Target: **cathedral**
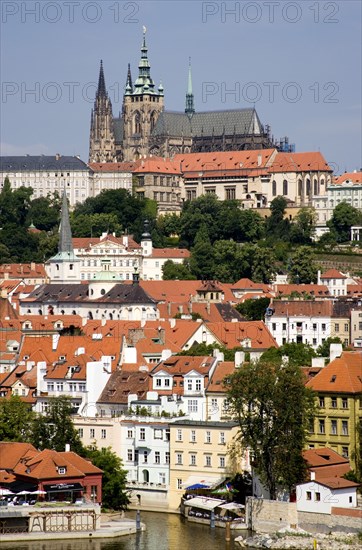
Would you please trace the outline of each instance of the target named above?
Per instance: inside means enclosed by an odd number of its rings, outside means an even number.
[[[94,163],[132,161],[144,156],[172,157],[179,153],[222,151],[271,148],[275,147],[270,136],[268,127],[264,128],[260,121],[255,108],[199,112],[195,110],[190,63],[185,108],[183,112],[168,111],[164,109],[164,90],[161,83],[157,88],[151,76],[146,39],[146,29],[144,28],[140,59],[137,79],[133,82],[129,64],[121,114],[118,118],[113,116],[111,101],[107,93],[103,65],[101,61],[98,85],[94,106],[91,116],[89,162]]]

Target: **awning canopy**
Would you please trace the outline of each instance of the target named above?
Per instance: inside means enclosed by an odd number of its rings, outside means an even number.
[[[244,509],[245,507],[245,506],[239,503],[233,502],[228,502],[230,503],[222,504],[220,507],[220,508],[230,510],[235,510]]]
[[[203,497],[195,497],[193,498],[188,500],[184,502],[184,505],[187,506],[193,507],[205,510],[212,510],[217,507],[225,503],[227,501],[218,499]]]
[[[84,490],[83,486],[79,483],[62,483],[58,484],[44,485],[44,489],[45,489],[47,493],[52,492],[63,492],[78,491],[82,491]]]
[[[221,478],[209,476],[196,476],[194,475],[189,477],[185,483],[182,486],[187,489],[191,489],[195,485],[201,485],[205,488],[210,489],[216,487],[225,481],[226,478]]]

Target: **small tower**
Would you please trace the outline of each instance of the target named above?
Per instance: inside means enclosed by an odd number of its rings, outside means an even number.
[[[47,273],[52,284],[63,284],[80,283],[80,260],[74,253],[72,242],[72,238],[66,192],[64,188],[61,213],[61,219],[59,229],[59,234],[58,253],[47,261],[45,265]]]
[[[123,158],[127,161],[136,159],[149,154],[150,137],[155,126],[158,118],[164,107],[164,93],[162,85],[157,90],[155,84],[151,76],[146,39],[146,28],[143,26],[143,37],[141,49],[141,57],[138,68],[139,68],[138,76],[133,84],[132,81],[130,67],[128,68],[126,86],[123,101]]]
[[[144,224],[144,231],[141,237],[141,242],[142,252],[143,256],[147,257],[152,255],[153,248],[151,235],[149,232],[149,221],[145,219]]]
[[[102,60],[101,59],[98,86],[94,106],[91,116],[90,143],[89,156],[89,162],[113,162],[116,156],[115,139],[113,127],[113,118],[111,101],[107,94]]]
[[[195,112],[194,103],[194,97],[192,89],[192,84],[191,63],[191,57],[189,57],[188,81],[188,87],[186,95],[186,100],[185,113],[189,116],[187,117],[191,118]]]

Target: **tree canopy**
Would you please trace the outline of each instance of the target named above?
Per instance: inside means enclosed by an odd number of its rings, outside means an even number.
[[[28,442],[31,440],[33,429],[33,425],[35,418],[35,413],[31,410],[31,406],[21,400],[19,396],[13,395],[9,399],[1,398],[0,401],[0,441],[9,441]]]
[[[111,448],[92,449],[88,448],[87,451],[87,458],[89,458],[93,464],[103,470],[102,489],[102,507],[114,510],[122,510],[126,509],[129,502],[129,496],[126,488],[127,472],[123,469],[123,465],[122,461]]]
[[[228,393],[228,400],[231,414],[237,419],[239,426],[239,441],[241,446],[252,451],[254,458],[254,466],[261,480],[269,490],[271,499],[276,499],[278,487],[290,490],[298,483],[305,481],[306,465],[301,454],[306,442],[308,430],[315,413],[314,393],[304,385],[304,376],[300,368],[292,364],[258,361],[241,365],[233,374],[224,380]]]

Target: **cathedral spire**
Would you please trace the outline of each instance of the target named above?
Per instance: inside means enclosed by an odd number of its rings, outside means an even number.
[[[68,253],[69,255],[73,255],[73,250],[71,229],[70,224],[69,213],[67,199],[66,191],[64,188],[63,195],[62,205],[61,212],[61,220],[59,229],[60,237],[59,235],[58,253]]]
[[[194,97],[192,87],[192,83],[191,62],[191,57],[189,57],[188,81],[188,86],[186,96],[186,102],[185,113],[191,118],[194,113],[195,113],[194,102]]]
[[[131,72],[130,63],[128,63],[128,67],[126,83],[125,91],[125,95],[131,95],[133,91],[133,87],[132,80]]]
[[[100,64],[100,70],[99,75],[98,86],[97,95],[106,95],[106,90],[104,74],[103,66],[103,62],[101,59]]]
[[[145,93],[154,95],[158,93],[154,91],[155,85],[152,79],[150,73],[150,66],[148,58],[148,50],[146,42],[146,28],[144,25],[143,30],[143,37],[141,51],[141,58],[139,64],[139,72],[138,77],[135,82],[133,94],[143,94]]]

